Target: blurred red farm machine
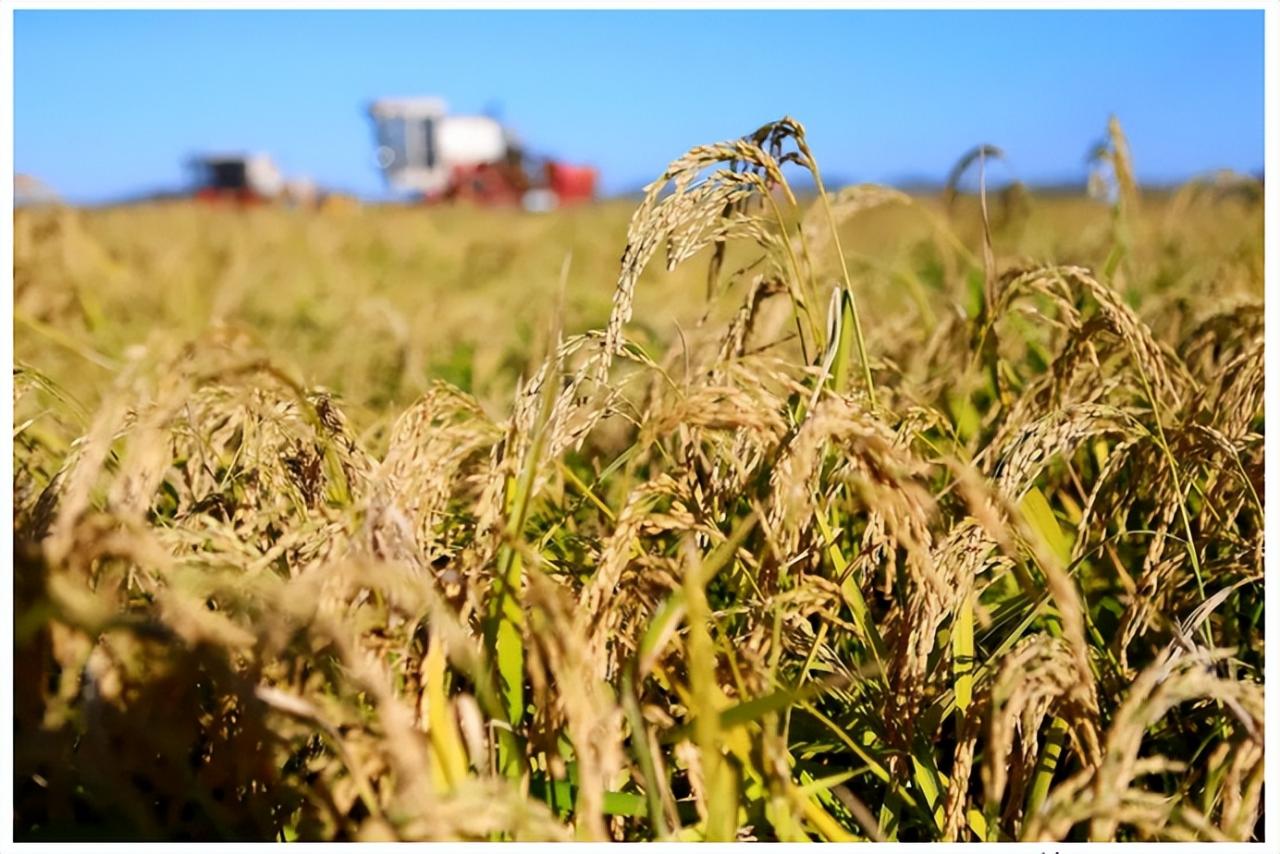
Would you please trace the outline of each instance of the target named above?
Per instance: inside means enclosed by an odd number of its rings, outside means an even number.
[[[194,197],[203,203],[248,206],[281,202],[301,206],[314,206],[320,197],[314,182],[306,178],[285,179],[273,159],[265,153],[226,153],[198,155],[187,163],[194,177]]]
[[[493,117],[448,115],[445,102],[437,97],[383,98],[372,103],[369,110],[377,136],[377,161],[391,189],[416,194],[426,203],[465,201],[484,206],[521,206],[528,210],[542,211],[591,200],[595,197],[597,174],[591,167],[572,165],[550,158],[529,157],[512,132]]]
[[[281,194],[284,184],[283,177],[272,159],[266,154],[221,153],[199,155],[189,160],[189,167],[193,173],[195,188],[194,195],[200,201],[210,203],[256,204],[272,200]]]

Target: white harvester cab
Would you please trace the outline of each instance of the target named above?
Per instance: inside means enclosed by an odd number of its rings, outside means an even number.
[[[434,196],[448,189],[454,171],[503,161],[516,144],[514,138],[497,120],[486,116],[448,116],[445,100],[433,97],[379,98],[368,108],[377,134],[377,162],[389,186],[394,190]]]

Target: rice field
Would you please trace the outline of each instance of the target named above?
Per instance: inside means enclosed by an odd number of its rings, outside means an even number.
[[[974,149],[942,197],[873,186],[826,187],[801,125],[786,118],[739,139],[689,149],[637,199],[553,213],[375,207],[211,209],[180,201],[98,211],[51,207],[15,211],[14,317],[15,834],[19,839],[324,840],[1251,840],[1263,835],[1263,209],[1257,180],[1221,174],[1163,193],[1137,187],[1125,136],[1114,121],[1097,155],[1093,198],[978,185],[1000,173],[998,149]]]

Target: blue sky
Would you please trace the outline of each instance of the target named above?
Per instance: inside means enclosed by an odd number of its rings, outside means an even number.
[[[183,159],[199,150],[267,150],[289,175],[310,175],[322,185],[376,197],[383,193],[364,105],[376,95],[437,94],[459,113],[495,108],[534,150],[598,166],[606,192],[635,189],[691,145],[737,136],[788,112],[805,123],[824,173],[846,180],[892,181],[910,177],[941,179],[958,156],[979,141],[1004,147],[1015,175],[1028,183],[1082,178],[1084,154],[1114,111],[1127,130],[1140,179],[1170,182],[1215,167],[1257,172],[1263,167],[1263,14],[1259,11],[1167,12],[872,12],[866,11],[588,12],[133,12],[16,11],[14,34],[14,169],[40,178],[72,201],[98,201],[184,183]]]

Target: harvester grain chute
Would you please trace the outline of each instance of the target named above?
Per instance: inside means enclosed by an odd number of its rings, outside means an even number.
[[[410,193],[429,203],[466,201],[485,206],[521,206],[530,210],[544,210],[592,200],[596,190],[596,171],[590,167],[573,165],[551,158],[531,158],[513,133],[492,117],[450,115],[443,99],[427,97],[378,99],[368,108],[377,136],[377,162],[391,190]]]

